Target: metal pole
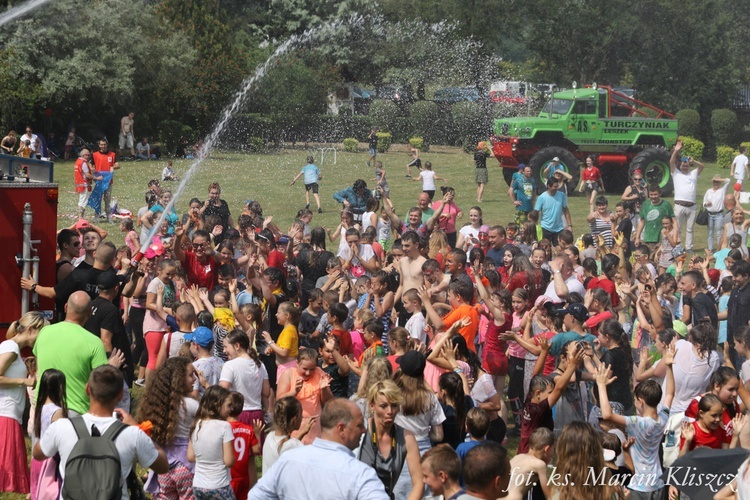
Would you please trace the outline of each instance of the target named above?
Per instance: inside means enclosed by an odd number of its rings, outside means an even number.
[[[33,219],[30,203],[26,203],[24,207],[24,211],[22,219],[23,227],[23,243],[22,256],[23,260],[22,275],[24,277],[30,277],[31,259],[31,227]],[[22,315],[29,311],[29,302],[30,292],[27,290],[22,290],[21,303],[21,315]],[[37,276],[33,277],[37,280]]]

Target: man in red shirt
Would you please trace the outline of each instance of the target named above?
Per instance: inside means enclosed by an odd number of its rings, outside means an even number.
[[[120,168],[120,164],[116,160],[116,153],[108,151],[108,143],[104,140],[100,140],[98,144],[99,150],[93,153],[93,160],[96,173],[107,172],[113,175],[113,171]],[[106,219],[108,223],[111,223],[111,217],[110,213],[111,207],[111,198],[113,178],[104,192],[102,198],[105,211],[105,214],[95,214],[102,219]]]
[[[186,272],[189,284],[195,284],[202,288],[206,288],[212,291],[218,282],[218,266],[212,254],[209,234],[202,230],[196,230],[193,235],[192,240],[193,251],[188,250],[184,251],[182,247],[185,241],[185,236],[184,229],[179,221],[175,228],[174,255],[180,261]]]

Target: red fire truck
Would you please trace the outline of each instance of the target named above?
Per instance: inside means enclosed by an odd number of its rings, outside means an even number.
[[[4,339],[7,330],[11,323],[29,310],[41,310],[51,319],[54,308],[54,301],[37,296],[20,288],[20,277],[33,275],[39,283],[55,284],[56,267],[55,263],[58,196],[58,186],[53,180],[54,166],[52,162],[5,155],[0,154],[0,250],[0,286],[3,298],[0,302],[0,338]]]

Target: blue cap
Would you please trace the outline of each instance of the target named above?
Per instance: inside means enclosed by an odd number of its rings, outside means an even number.
[[[208,328],[203,326],[198,326],[192,334],[185,335],[184,340],[193,342],[202,347],[208,347],[214,340],[214,335],[212,330]]]
[[[526,166],[526,164],[522,163],[521,162],[518,166],[518,170],[521,170],[525,168]]]
[[[686,163],[689,162],[690,159],[689,156],[682,156],[681,161]]]

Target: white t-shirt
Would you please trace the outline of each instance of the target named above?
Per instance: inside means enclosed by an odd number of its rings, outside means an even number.
[[[698,177],[698,169],[694,169],[687,174],[682,173],[678,167],[673,173],[674,195],[674,200],[677,201],[695,202]]]
[[[475,404],[476,405],[487,401],[498,393],[492,380],[492,377],[486,373],[477,379],[471,391],[470,395]]]
[[[185,342],[184,338],[187,334],[193,332],[187,332],[175,331],[170,335],[168,334],[164,336],[162,343],[166,345],[167,341],[171,341],[169,347],[168,345],[167,358],[177,357],[180,349]]]
[[[748,162],[747,156],[743,154],[739,154],[734,158],[733,162],[735,166],[734,175],[734,179],[741,182],[745,179],[745,172],[747,168]]]
[[[26,386],[4,387],[0,386],[0,416],[12,418],[21,423],[25,406]],[[22,379],[26,378],[28,373],[25,365],[21,358],[20,351],[17,343],[11,339],[0,343],[0,356],[11,352],[17,356],[2,376],[10,378],[18,378]]]
[[[428,439],[431,427],[441,424],[446,420],[443,410],[436,396],[431,394],[432,401],[429,410],[425,413],[419,415],[405,416],[401,413],[397,414],[394,422],[401,427],[412,432],[417,441]]]
[[[199,402],[191,397],[183,397],[183,405],[180,409],[178,422],[174,437],[179,438],[189,439],[190,433],[190,428],[199,408]]]
[[[265,475],[267,471],[278,459],[281,454],[292,449],[303,446],[303,443],[298,439],[291,437],[284,442],[279,452],[279,444],[286,436],[277,436],[275,432],[271,432],[266,438],[262,452],[262,474]]]
[[[206,380],[209,386],[218,384],[222,373],[224,362],[223,360],[214,356],[196,359],[193,363],[194,368],[201,373]],[[194,386],[194,390],[197,390],[201,398],[205,391],[196,377],[196,380]]]
[[[231,383],[231,389],[240,393],[244,396],[244,400],[243,411],[262,410],[262,396],[263,381],[269,379],[266,367],[261,363],[259,367],[253,360],[242,358],[236,358],[226,362],[221,371],[220,380]]]
[[[360,260],[368,261],[375,257],[375,255],[371,245],[367,244],[360,244],[359,253],[359,258],[356,257],[352,259],[351,263],[352,267],[352,271],[355,278],[363,275],[370,276],[371,273],[363,269],[364,273],[357,276],[357,274],[354,270],[361,266]],[[351,250],[348,245],[348,244],[340,248],[337,256],[345,260],[349,260],[351,254]]]
[[[203,420],[193,433],[191,439],[196,460],[193,483],[193,487],[208,489],[218,489],[229,485],[231,480],[230,468],[226,467],[223,458],[223,444],[234,440],[231,424],[223,420]]]
[[[586,291],[582,283],[579,281],[574,272],[565,282],[568,288],[568,293],[578,293],[582,296],[585,296]],[[555,293],[554,274],[544,294],[546,296],[554,303],[558,303],[565,302]]]
[[[464,237],[464,241],[470,240],[472,238],[478,238],[479,230],[472,227],[471,224],[469,224],[462,227],[458,232]],[[473,246],[466,251],[467,259],[469,258],[469,254]]]
[[[430,170],[424,170],[420,173],[422,180],[422,187],[423,191],[436,191],[435,181],[434,176],[435,178],[435,172]]]
[[[424,344],[426,341],[426,336],[425,331],[426,321],[424,316],[420,311],[416,311],[406,323],[404,327],[409,331],[409,335],[413,338]]]
[[[158,332],[167,332],[167,323],[154,311],[147,309],[144,320],[143,329],[144,334],[151,331]],[[157,276],[148,284],[147,293],[157,294],[158,286],[167,286]]]
[[[122,500],[130,500],[127,490],[126,480],[135,462],[146,468],[150,467],[158,458],[158,452],[150,438],[140,429],[135,426],[130,426],[121,432],[115,441],[115,445],[120,457],[121,471]],[[59,470],[63,479],[65,478],[65,464],[78,438],[71,422],[67,419],[59,419],[51,424],[40,440],[41,451],[49,458],[60,452],[60,465]],[[88,429],[94,424],[102,435],[116,419],[110,416],[104,418],[86,413],[82,417]]]
[[[691,343],[681,339],[675,345],[677,351],[673,368],[675,384],[675,393],[673,403],[670,409],[670,415],[684,412],[693,398],[703,393],[708,385],[712,374],[720,365],[719,357],[715,350],[711,352],[708,360],[699,358],[694,354]],[[666,393],[666,377],[662,389]]]

